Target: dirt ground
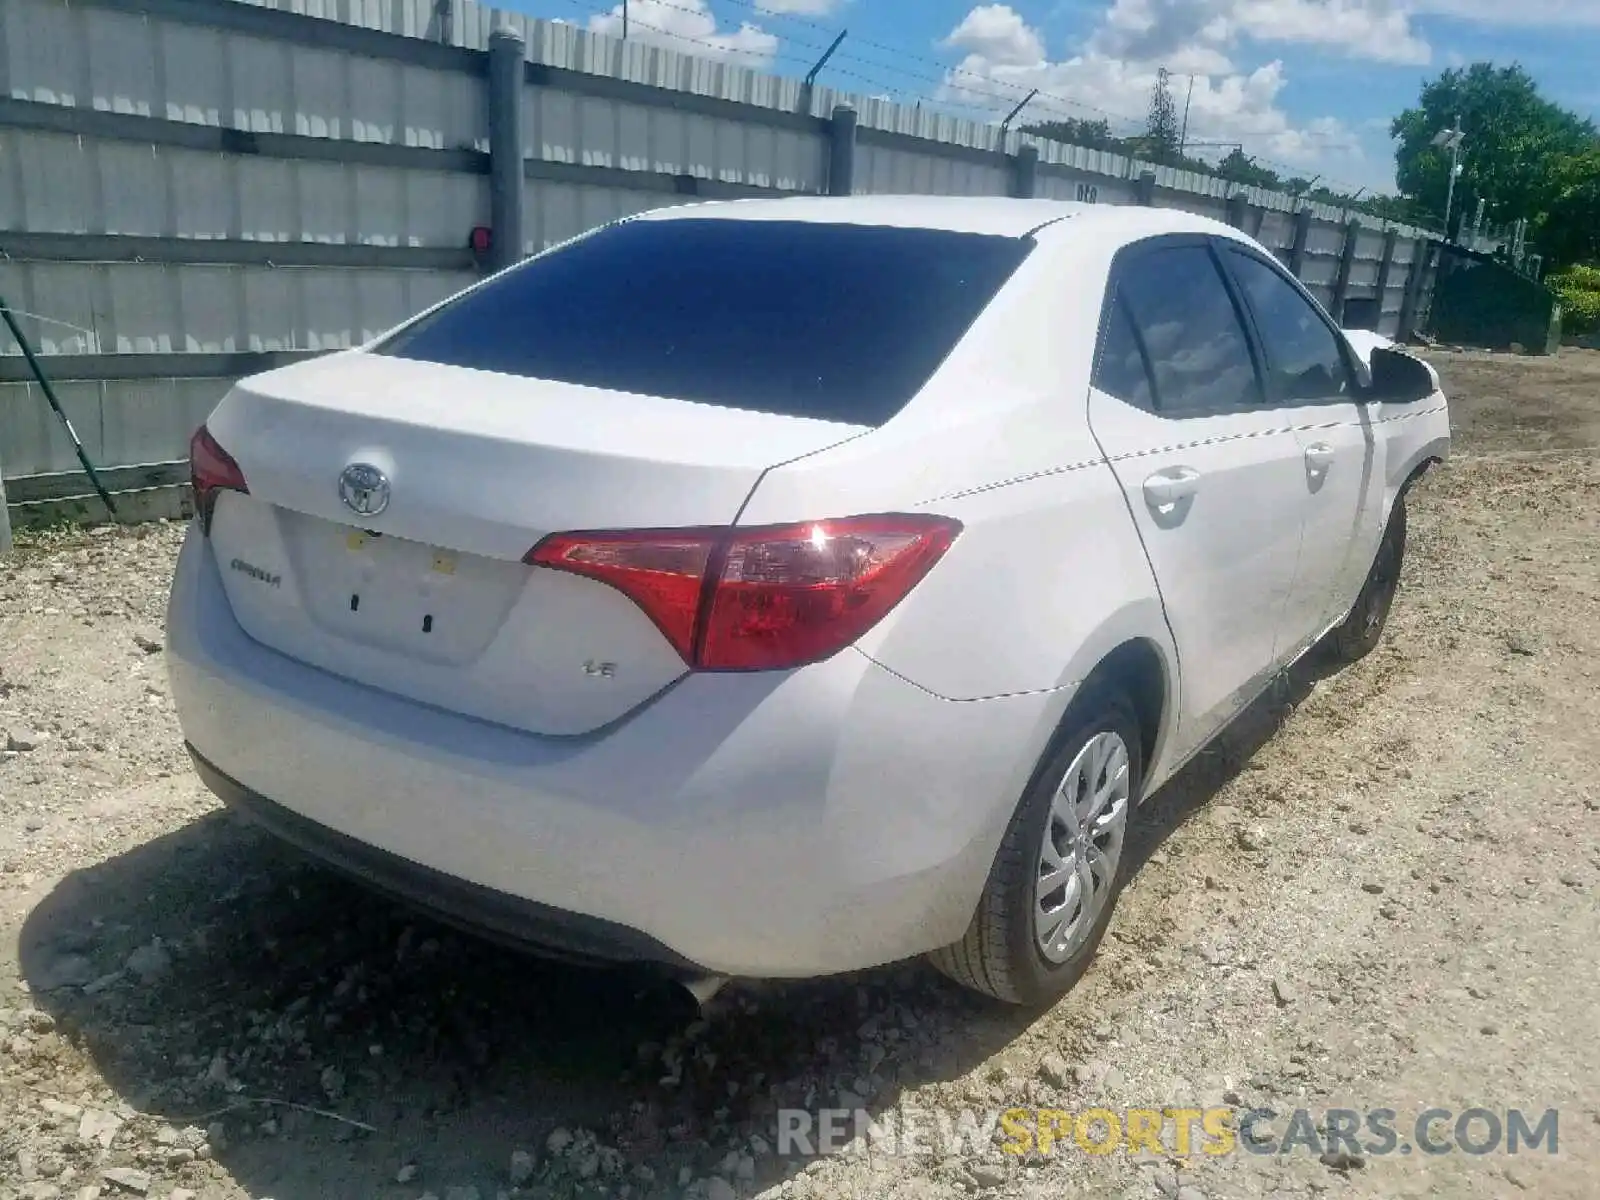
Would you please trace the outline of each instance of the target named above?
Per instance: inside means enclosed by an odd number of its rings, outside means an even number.
[[[1143,810],[1133,845],[1138,867],[1098,961],[1075,993],[1042,1016],[987,1008],[916,964],[801,985],[736,985],[703,1023],[671,985],[539,963],[442,929],[301,863],[219,810],[191,777],[167,691],[161,648],[163,599],[181,529],[171,525],[36,538],[0,568],[0,1199],[108,1196],[490,1200],[501,1193],[543,1197],[1066,1197],[1595,1197],[1600,1145],[1600,353],[1569,351],[1552,361],[1445,352],[1434,356],[1456,407],[1458,455],[1415,493],[1402,593],[1380,650],[1340,675],[1299,671]],[[1283,1154],[1212,1154],[1164,1135],[1163,1152],[1088,1154],[1070,1136],[1049,1154],[1008,1155],[983,1134],[985,1115],[1010,1106],[1273,1109],[1280,1137],[1308,1109],[1300,1140]],[[777,1110],[833,1106],[977,1121],[973,1142],[809,1157],[775,1152]],[[1425,1108],[1450,1110],[1434,1128],[1447,1143],[1457,1113],[1557,1112],[1558,1142],[1511,1153],[1491,1140],[1488,1114],[1449,1153],[1423,1154],[1409,1136]],[[1391,1109],[1407,1153],[1328,1146],[1329,1108]]]

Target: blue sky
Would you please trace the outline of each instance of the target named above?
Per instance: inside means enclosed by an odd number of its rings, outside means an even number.
[[[1524,64],[1550,97],[1589,116],[1600,116],[1600,0],[1025,0],[976,4],[969,0],[629,0],[630,37],[784,74],[801,74],[840,29],[850,31],[822,81],[851,91],[922,100],[996,119],[1035,86],[1041,90],[1027,115],[1108,116],[1121,132],[1141,124],[1157,69],[1169,68],[1180,111],[1191,94],[1190,138],[1204,142],[1233,144],[1286,173],[1315,174],[1350,187],[1393,190],[1393,159],[1387,132],[1389,118],[1416,100],[1421,83],[1446,67],[1483,59]],[[523,11],[613,34],[621,30],[618,0],[502,0]]]

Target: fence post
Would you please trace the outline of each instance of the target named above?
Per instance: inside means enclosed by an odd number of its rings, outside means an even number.
[[[1295,213],[1294,222],[1294,236],[1289,266],[1291,273],[1298,279],[1302,279],[1312,221],[1312,211],[1308,208],[1302,208]]]
[[[1422,285],[1427,269],[1427,259],[1430,247],[1427,238],[1420,238],[1416,240],[1411,261],[1395,341],[1405,343],[1412,337]]]
[[[1344,313],[1350,285],[1354,259],[1358,245],[1361,226],[1353,219],[1346,222],[1344,239],[1333,294],[1333,317],[1342,324],[1344,320]]]
[[[1037,173],[1039,153],[1037,145],[1029,143],[1021,146],[1013,159],[1013,197],[1018,198],[1032,198],[1036,196]]]
[[[13,541],[3,475],[3,462],[0,462],[0,557],[8,553],[13,549]]]
[[[830,153],[828,177],[828,196],[847,196],[852,194],[857,125],[857,114],[853,107],[847,104],[839,104],[834,107],[830,121]]]
[[[1393,228],[1385,232],[1384,246],[1377,279],[1378,307],[1376,328],[1379,333],[1383,324],[1388,291],[1391,280],[1398,239],[1398,231]]]
[[[1226,205],[1227,223],[1240,231],[1245,231],[1249,209],[1248,196],[1242,192],[1237,192],[1228,198]]]
[[[492,31],[489,41],[488,110],[490,142],[490,190],[491,266],[496,271],[519,262],[524,255],[523,206],[525,175],[522,106],[525,69],[525,40],[514,28],[502,27]]]

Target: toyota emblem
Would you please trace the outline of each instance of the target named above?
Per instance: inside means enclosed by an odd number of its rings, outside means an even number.
[[[341,472],[338,483],[340,498],[347,507],[358,515],[371,517],[381,514],[388,506],[391,492],[389,480],[378,467],[364,463],[352,463]]]

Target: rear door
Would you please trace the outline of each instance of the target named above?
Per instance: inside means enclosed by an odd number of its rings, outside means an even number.
[[[1260,341],[1268,400],[1284,412],[1294,430],[1304,464],[1299,486],[1305,500],[1306,521],[1296,585],[1285,612],[1286,654],[1297,654],[1346,613],[1377,548],[1382,502],[1382,473],[1377,438],[1343,338],[1326,315],[1278,265],[1238,243],[1218,239],[1219,254],[1236,284]]]
[[[1267,405],[1244,323],[1205,238],[1160,238],[1123,250],[1114,264],[1089,406],[1091,426],[1118,479],[1154,570],[1178,652],[1182,677],[1178,753],[1187,755],[1256,694],[1274,668],[1286,602],[1294,585],[1305,498],[1301,450],[1283,412]]]

